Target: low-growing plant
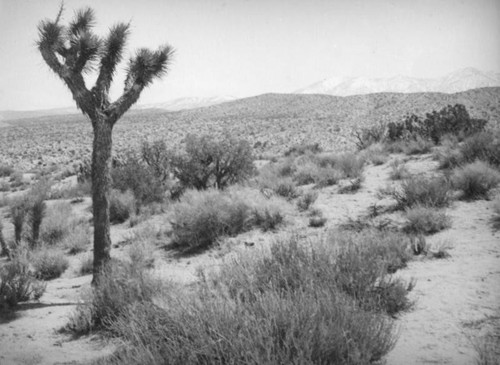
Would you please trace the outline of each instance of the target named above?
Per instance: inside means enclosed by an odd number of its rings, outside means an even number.
[[[410,174],[406,165],[403,161],[399,159],[396,159],[392,161],[390,165],[391,169],[389,177],[393,180],[400,180],[408,178]]]
[[[39,299],[45,291],[46,285],[36,280],[30,271],[29,265],[28,252],[27,247],[17,247],[12,254],[12,260],[0,268],[0,308],[2,313],[4,309],[14,308],[20,302],[27,301],[33,299]]]
[[[463,158],[463,162],[473,162],[479,159],[493,166],[500,166],[500,130],[494,131],[487,131],[475,134],[465,139],[463,143],[460,147],[460,153]]]
[[[2,164],[4,163],[0,164],[0,177],[9,177],[14,171],[14,170],[10,165]]]
[[[132,192],[130,191],[121,192],[113,189],[110,193],[110,223],[122,223],[128,219],[132,214],[136,212],[136,203],[135,198]]]
[[[411,208],[417,206],[434,207],[438,208],[447,206],[451,200],[450,193],[451,186],[449,180],[443,177],[410,176],[402,181],[400,187],[388,192],[396,201],[399,209]]]
[[[135,265],[142,266],[147,268],[151,268],[154,266],[155,254],[155,247],[153,243],[149,240],[139,236],[133,239],[131,244],[128,248],[127,252],[130,259]]]
[[[406,217],[407,221],[403,228],[405,232],[413,234],[433,234],[448,228],[451,226],[451,220],[444,211],[437,210],[433,208],[422,207],[420,206],[416,206],[406,210]]]
[[[489,191],[499,185],[500,181],[500,172],[494,169],[487,163],[481,161],[477,161],[470,164],[454,169],[452,177],[452,184],[454,188],[461,191],[463,199],[472,200],[486,198]]]
[[[309,227],[317,228],[322,227],[324,226],[327,220],[327,218],[326,218],[321,215],[317,215],[315,216],[311,216],[309,219]]]
[[[284,222],[284,218],[282,214],[278,209],[274,209],[268,207],[261,209],[255,208],[252,212],[252,223],[256,226],[260,228],[265,232],[275,230],[278,226]]]
[[[300,211],[304,211],[308,210],[311,206],[316,201],[318,197],[318,193],[314,191],[308,191],[299,197],[297,201],[297,206],[299,210]]]
[[[142,267],[129,262],[122,262],[113,260],[103,268],[99,278],[98,285],[94,286],[91,292],[84,294],[85,302],[79,305],[65,328],[77,334],[86,334],[90,332],[102,329],[110,329],[109,325],[121,315],[125,313],[128,307],[145,302],[151,303],[154,294],[157,293],[160,286],[159,282],[151,277]]]
[[[90,247],[91,241],[91,232],[89,226],[82,224],[80,224],[75,226],[63,240],[61,245],[68,250],[69,255],[74,255],[86,251]]]
[[[34,270],[34,274],[38,279],[45,280],[49,280],[57,278],[69,267],[69,262],[62,251],[60,249],[41,247],[31,253],[30,258]]]
[[[46,216],[41,226],[40,238],[42,242],[49,245],[53,245],[63,240],[71,231],[74,227],[74,223],[71,218],[72,214],[72,207],[70,203],[66,202],[58,202],[48,207]]]
[[[93,255],[91,254],[85,254],[80,260],[80,265],[78,270],[78,274],[82,276],[85,275],[89,275],[93,273]]]

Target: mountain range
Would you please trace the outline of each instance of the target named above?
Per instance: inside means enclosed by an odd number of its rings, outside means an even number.
[[[381,93],[400,93],[404,94],[421,93],[438,93],[451,94],[479,88],[500,86],[500,73],[485,72],[472,68],[466,68],[439,78],[413,78],[405,76],[397,76],[389,78],[343,77],[334,77],[326,79],[295,91],[288,95],[299,94],[319,94],[336,96],[340,97]],[[189,97],[179,98],[160,103],[134,105],[131,112],[149,109],[156,109],[173,112],[212,106],[237,100],[230,96],[217,96],[213,97]],[[14,120],[56,115],[77,114],[81,113],[74,107],[56,109],[27,111],[0,111],[0,121]]]
[[[397,76],[389,78],[345,77],[334,77],[325,79],[308,86],[295,91],[298,94],[324,94],[338,96],[364,95],[373,93],[386,92],[405,93],[428,92],[455,93],[477,88],[500,86],[500,73],[489,72],[485,72],[472,68],[466,68],[454,72],[439,78],[415,78],[404,76]]]

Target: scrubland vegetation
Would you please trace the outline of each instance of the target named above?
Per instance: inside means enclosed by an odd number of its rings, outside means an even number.
[[[448,212],[456,200],[492,199],[493,225],[500,223],[499,183],[500,134],[481,120],[470,118],[464,108],[457,104],[429,114],[424,120],[410,115],[400,123],[378,124],[357,133],[359,151],[338,153],[324,150],[317,144],[300,144],[259,164],[248,141],[225,135],[187,135],[183,148],[172,149],[162,140],[147,142],[113,159],[110,222],[127,231],[154,219],[160,222],[161,230],[146,230],[128,237],[126,253],[114,258],[102,271],[98,283],[85,294],[65,329],[78,336],[93,333],[122,338],[123,346],[98,363],[135,364],[182,364],[218,363],[267,364],[289,363],[312,364],[366,364],[380,362],[394,346],[399,334],[395,318],[413,307],[408,295],[417,282],[401,280],[395,273],[428,253],[425,237],[447,229],[453,224]],[[7,260],[0,267],[0,308],[13,311],[20,302],[40,299],[48,282],[72,270],[72,275],[89,275],[92,271],[91,241],[93,229],[88,204],[90,165],[85,161],[76,169],[77,183],[61,188],[47,178],[27,185],[27,192],[5,200],[0,216],[0,243]],[[333,224],[319,207],[322,194],[353,194],[364,189],[366,167],[387,168],[389,180],[380,195],[388,199],[391,205],[340,226]],[[232,240],[265,233],[273,238],[258,247],[234,247],[217,267],[199,269],[197,283],[188,287],[162,279],[154,269],[163,252],[175,252],[176,256],[200,255]],[[422,153],[437,161],[440,169],[418,174],[411,173],[409,158]],[[400,223],[390,225],[376,219],[388,212],[400,215]],[[1,165],[0,175],[5,181],[15,174],[13,167]],[[75,255],[78,268],[70,267]],[[294,226],[307,233],[300,236]]]

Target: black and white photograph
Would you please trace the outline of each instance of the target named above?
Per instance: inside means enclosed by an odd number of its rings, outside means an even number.
[[[0,365],[500,365],[500,0],[0,0]]]

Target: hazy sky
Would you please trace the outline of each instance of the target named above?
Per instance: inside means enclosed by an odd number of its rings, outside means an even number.
[[[163,43],[170,43],[177,51],[169,74],[144,92],[139,103],[153,103],[186,96],[201,97],[223,95],[241,97],[270,92],[290,92],[325,78],[336,76],[354,76],[387,77],[401,75],[420,77],[438,77],[464,67],[473,67],[486,71],[500,72],[500,0],[223,0],[66,0],[63,20],[68,21],[76,9],[86,6],[94,7],[97,17],[97,33],[105,36],[109,27],[119,21],[132,21],[132,31],[126,55],[143,46],[154,48]],[[40,109],[71,106],[73,102],[69,92],[44,63],[35,46],[38,20],[56,17],[60,0],[0,0],[0,110]],[[122,90],[122,76],[113,90],[115,97]]]

